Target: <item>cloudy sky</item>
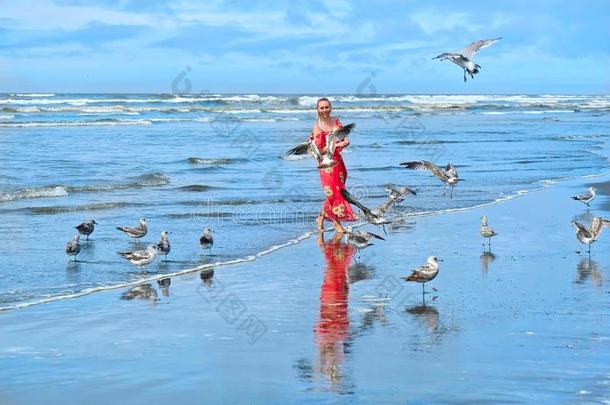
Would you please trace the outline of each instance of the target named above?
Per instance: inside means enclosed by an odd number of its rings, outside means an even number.
[[[512,93],[610,93],[610,0],[593,0],[580,2],[555,0],[486,2],[480,1],[363,1],[359,0],[295,1],[218,0],[200,1],[125,0],[120,1],[60,0],[0,0],[0,92],[172,92],[172,81],[184,90],[190,82],[192,92],[275,93]],[[477,54],[476,60],[484,68],[475,80],[462,83],[462,70],[449,62],[432,61],[432,57],[445,51],[457,51],[474,39],[502,36],[502,40]],[[175,81],[182,72],[189,81]]]

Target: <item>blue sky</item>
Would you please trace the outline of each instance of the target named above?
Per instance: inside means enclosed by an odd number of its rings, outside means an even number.
[[[556,0],[479,2],[475,1],[362,1],[358,0],[298,1],[189,1],[123,0],[119,1],[58,0],[0,0],[0,92],[172,92],[172,81],[182,72],[186,72],[193,91],[253,93],[368,93],[586,93],[609,94],[610,85],[610,1],[594,0],[581,2]],[[459,50],[473,40],[503,36],[501,41],[479,53],[475,59],[482,67],[482,73],[464,85],[460,67],[431,59],[439,53]]]

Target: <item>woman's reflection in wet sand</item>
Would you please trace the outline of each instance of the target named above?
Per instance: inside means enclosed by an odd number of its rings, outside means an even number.
[[[341,369],[349,338],[349,331],[348,294],[349,290],[348,277],[348,269],[356,250],[340,240],[342,239],[336,234],[332,241],[324,242],[323,234],[319,234],[318,243],[322,250],[325,259],[326,267],[320,295],[320,317],[315,329],[319,352],[319,359],[318,370],[330,380],[331,389],[339,391],[343,389],[345,385]]]

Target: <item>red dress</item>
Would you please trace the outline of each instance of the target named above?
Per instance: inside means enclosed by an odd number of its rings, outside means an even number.
[[[331,168],[319,169],[320,179],[326,196],[321,213],[324,218],[332,221],[336,220],[343,221],[356,221],[357,217],[349,203],[344,198],[341,192],[345,188],[345,184],[347,177],[347,170],[340,153],[343,148],[336,148],[332,158],[339,163]],[[327,132],[322,130],[317,134],[312,134],[312,138],[316,145],[320,150],[326,146],[326,138]],[[342,127],[342,123],[335,117],[335,124],[338,128]]]

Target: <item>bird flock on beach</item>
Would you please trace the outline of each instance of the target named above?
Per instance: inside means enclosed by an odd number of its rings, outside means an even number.
[[[149,245],[144,249],[126,252],[116,252],[122,257],[141,270],[152,263],[160,255],[164,256],[164,260],[167,260],[167,256],[170,252],[171,248],[169,237],[170,232],[163,230],[160,235],[160,240],[155,244]],[[68,256],[73,257],[74,262],[81,249],[80,244],[80,235],[86,236],[86,241],[89,241],[89,236],[94,232],[95,226],[99,224],[94,220],[87,220],[75,227],[78,231],[66,245],[65,251]],[[124,233],[131,238],[138,240],[147,235],[149,219],[144,218],[140,218],[139,222],[135,227],[117,226],[116,229]],[[203,232],[199,239],[199,244],[202,249],[207,250],[211,255],[211,249],[214,243],[212,232],[208,227]]]
[[[384,228],[393,222],[385,216],[393,206],[401,203],[410,195],[417,196],[416,190],[403,186],[391,184],[385,188],[389,199],[375,208],[369,208],[346,190],[342,190],[342,194],[346,201],[360,209],[361,213],[360,217],[367,223]],[[356,123],[350,123],[327,134],[326,143],[327,149],[323,154],[312,139],[306,141],[287,151],[285,155],[303,155],[308,154],[316,160],[319,169],[329,169],[337,164],[333,157],[337,144],[345,139],[356,127]],[[463,69],[463,81],[467,82],[467,75],[472,78],[481,71],[481,66],[473,61],[474,56],[482,49],[492,45],[502,38],[477,40],[455,53],[445,52],[432,59],[449,60]],[[428,171],[446,185],[442,194],[453,198],[455,186],[462,181],[454,164],[450,162],[442,166],[426,160],[399,162],[404,169]],[[152,263],[157,257],[162,255],[166,261],[170,250],[169,231],[162,231],[159,242],[147,246],[142,250],[116,252],[123,258],[141,270]],[[610,226],[610,221],[594,215],[590,226],[572,220],[578,241],[587,246],[590,255],[591,246],[600,236],[604,227]],[[422,295],[425,301],[425,285],[436,278],[439,272],[439,263],[443,260],[431,254],[424,264],[413,270],[408,276],[402,277],[404,281],[422,283]],[[375,241],[386,241],[384,237],[377,233],[361,230],[357,230],[350,226],[345,226],[346,243],[356,249],[359,257],[361,250],[373,245]],[[67,244],[64,251],[75,260],[80,251],[80,235],[85,236],[87,242],[98,224],[95,220],[90,219],[76,226],[78,232]],[[482,245],[485,254],[491,254],[491,239],[499,235],[489,224],[487,216],[482,215],[479,231],[483,239]],[[124,233],[129,237],[138,240],[147,235],[149,219],[141,218],[135,227],[117,226],[116,229]],[[139,296],[150,297],[157,292],[148,285],[135,286],[128,292],[125,299],[130,299]],[[198,239],[201,249],[211,252],[214,242],[211,229],[206,228]],[[588,210],[596,195],[596,188],[590,187],[584,194],[570,197],[584,204]],[[169,287],[169,279],[161,279],[158,284],[163,288]],[[209,280],[213,274],[213,270],[201,275],[203,281]]]

